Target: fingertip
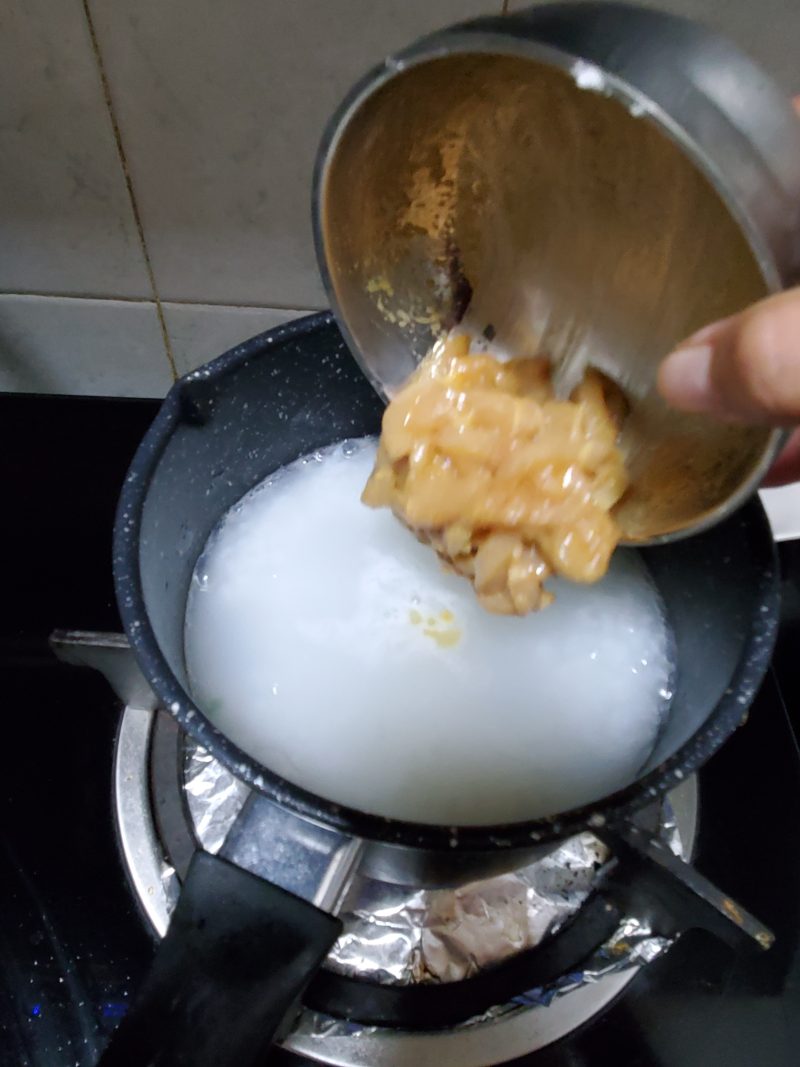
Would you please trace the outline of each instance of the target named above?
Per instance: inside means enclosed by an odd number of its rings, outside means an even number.
[[[789,290],[760,302],[743,313],[730,347],[729,358],[717,370],[720,377],[719,388],[732,407],[742,415],[760,421],[770,421],[778,424],[795,421],[800,415],[800,300],[799,290]]]
[[[694,347],[701,344],[713,344],[725,336],[731,326],[739,318],[739,312],[713,322],[703,327],[692,334],[677,347],[682,348]]]
[[[681,347],[668,355],[659,368],[657,380],[658,389],[665,400],[674,407],[687,411],[698,412],[706,412],[715,409],[715,396],[711,375],[713,352],[713,345],[700,343]]]

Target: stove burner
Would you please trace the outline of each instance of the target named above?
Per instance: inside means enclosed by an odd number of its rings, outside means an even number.
[[[436,940],[436,906],[466,898],[495,931],[510,921],[525,927],[515,951],[543,942],[584,904],[596,869],[608,852],[591,834],[582,834],[531,867],[452,891],[403,887],[362,876],[355,880],[340,914],[346,929],[327,961],[329,972],[366,975],[384,982],[451,981],[455,992],[464,986],[459,979],[512,953],[509,941],[501,939],[500,954],[485,959],[476,933],[474,954],[467,962],[463,945],[453,959],[451,946],[425,943]],[[317,1063],[379,1067],[441,1061],[443,1067],[482,1067],[520,1057],[558,1040],[599,1012],[626,987],[643,966],[671,944],[631,917],[586,962],[584,973],[564,975],[548,986],[523,993],[519,985],[504,1003],[465,1023],[434,1030],[415,1030],[353,1022],[305,1007],[281,1045]],[[120,726],[115,763],[115,794],[120,838],[128,873],[143,911],[155,932],[162,937],[179,893],[180,880],[196,847],[216,852],[250,791],[225,768],[182,736],[170,715],[126,706]],[[696,833],[697,783],[691,778],[672,794],[662,810],[662,824],[676,853],[689,857]],[[415,903],[417,924],[409,923],[372,943],[362,933],[388,912],[402,912],[402,901]],[[572,864],[573,871],[561,871],[563,893],[556,891],[536,909],[534,886],[542,882],[542,864],[548,865],[551,880],[559,862]],[[386,943],[394,937],[402,949],[403,963]],[[519,923],[521,896],[525,896],[525,924]],[[437,974],[438,954],[445,960]]]
[[[409,869],[426,878],[441,876],[429,864],[438,855],[351,839],[293,814],[261,794],[252,793],[183,737],[171,717],[158,710],[122,636],[57,633],[50,640],[60,659],[99,668],[125,702],[115,757],[115,807],[125,864],[143,910],[157,934],[165,931],[179,895],[180,878],[196,849],[218,849],[231,862],[338,913],[343,904],[343,937],[305,993],[303,1007],[281,1044],[312,1062],[348,1065],[409,1064],[436,1059],[461,1067],[486,1067],[530,1054],[576,1029],[597,1013],[629,983],[640,965],[661,953],[682,930],[700,925],[733,944],[772,945],[773,934],[681,858],[691,856],[696,830],[696,782],[691,779],[625,824],[597,825],[548,854],[532,847],[527,868],[453,886],[454,865],[448,862],[448,889],[440,899],[430,880],[397,877]],[[362,931],[396,909],[397,895],[406,892],[406,931],[413,935],[406,965],[397,970],[375,954],[383,939],[364,937]],[[451,904],[472,900],[487,918],[454,954],[448,937],[439,937],[440,958],[425,949],[447,898]],[[525,935],[474,951],[486,931],[503,930],[519,899],[501,889],[510,885],[525,885]],[[558,889],[545,908],[532,906],[546,869]],[[455,922],[447,932],[470,931],[470,922]],[[457,965],[441,967],[445,947]],[[341,951],[350,937],[360,952]],[[325,866],[317,871],[320,848]]]

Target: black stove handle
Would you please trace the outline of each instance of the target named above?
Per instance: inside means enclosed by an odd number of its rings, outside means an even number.
[[[654,932],[670,938],[688,929],[705,929],[736,949],[747,948],[769,949],[774,941],[774,934],[753,915],[707,879],[693,866],[683,861],[671,851],[664,841],[632,823],[628,822],[593,831],[612,851],[614,860],[605,875],[602,890],[623,912],[647,920]]]
[[[296,896],[215,856],[198,851],[192,860],[167,933],[159,947],[144,986],[101,1057],[98,1067],[252,1067],[262,1064],[284,1021],[290,1021],[306,986],[341,932],[341,921]]]

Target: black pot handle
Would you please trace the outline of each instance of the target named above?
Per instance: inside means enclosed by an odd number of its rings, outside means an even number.
[[[263,1063],[273,1040],[341,931],[341,921],[306,901],[218,857],[200,851],[193,856],[172,920],[143,987],[100,1060],[99,1067],[248,1067]]]

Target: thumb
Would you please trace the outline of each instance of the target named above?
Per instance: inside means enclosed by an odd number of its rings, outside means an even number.
[[[800,421],[800,291],[799,287],[765,299],[738,314],[707,327],[687,340],[663,362],[659,370],[658,385],[663,397],[675,407],[688,411],[707,413],[725,419],[784,425]]]

